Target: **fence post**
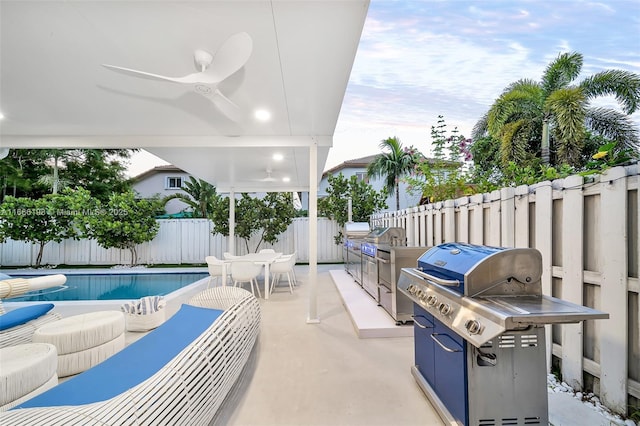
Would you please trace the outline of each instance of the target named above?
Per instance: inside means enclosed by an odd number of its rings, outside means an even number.
[[[542,288],[543,294],[552,295],[552,208],[552,188],[550,180],[535,184],[535,248],[540,251],[542,258]],[[547,368],[549,372],[551,364],[552,342],[551,327],[546,325],[546,344]]]
[[[430,203],[427,207],[425,214],[426,228],[425,232],[427,245],[432,246],[437,244],[434,237],[434,205]]]
[[[627,358],[628,354],[627,307],[628,292],[627,273],[627,235],[626,231],[627,199],[627,185],[626,172],[623,167],[616,167],[608,170],[601,175],[600,209],[601,219],[600,242],[602,246],[602,254],[601,306],[603,311],[609,313],[610,318],[605,325],[607,332],[602,333],[600,355],[601,375],[600,379],[601,393],[600,397],[606,406],[618,412],[625,412],[627,400],[628,367]]]
[[[455,205],[453,200],[447,200],[443,202],[443,213],[444,217],[443,232],[443,242],[452,242],[456,241],[455,212]]]
[[[524,248],[530,247],[529,236],[529,232],[531,225],[529,219],[529,187],[526,185],[522,185],[515,188],[514,193],[515,197],[515,214],[514,218],[515,222],[515,247]]]
[[[463,243],[469,243],[469,210],[468,206],[469,202],[469,197],[460,197],[455,202],[459,209],[459,212],[457,224],[457,228],[456,241]]]
[[[444,202],[440,201],[435,203],[433,211],[433,221],[434,241],[435,246],[444,242],[442,213],[443,203]]]
[[[500,224],[501,230],[501,246],[506,247],[515,247],[515,190],[511,187],[507,187],[500,190],[500,216],[501,220]]]
[[[483,241],[484,235],[484,209],[483,202],[484,198],[483,194],[476,194],[471,196],[470,200],[472,204],[471,209],[472,215],[470,223],[471,227],[470,238],[470,243],[473,244],[481,245],[485,242]]]
[[[582,188],[583,180],[582,176],[575,175],[564,179],[563,189],[561,237],[562,241],[562,299],[582,305],[584,285],[583,274],[584,268],[583,253],[584,237],[583,233],[584,213],[584,205]],[[583,322],[576,324],[564,324],[561,329],[562,365],[562,377],[572,388],[582,390],[583,382]]]
[[[419,224],[418,230],[419,234],[419,245],[430,246],[427,239],[427,212],[426,214],[427,206],[422,204],[419,208],[418,218]]]
[[[418,223],[418,219],[417,221],[418,215],[419,207],[417,206],[410,209],[410,214],[408,220],[408,228],[406,233],[407,237],[407,246],[419,246]]]
[[[489,195],[489,214],[488,229],[485,230],[485,240],[488,246],[500,246],[501,242],[501,202],[500,200],[501,194],[500,190],[494,190]]]

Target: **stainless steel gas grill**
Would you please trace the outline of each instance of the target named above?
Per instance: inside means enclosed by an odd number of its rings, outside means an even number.
[[[406,247],[405,229],[397,227],[380,227],[374,229],[370,234],[366,236],[361,246],[362,260],[362,286],[374,299],[382,307],[388,312],[398,325],[412,320],[413,309],[411,300],[403,294],[397,291],[397,281],[400,275],[401,268],[415,265],[415,259],[426,251],[428,247]]]
[[[345,269],[354,279],[357,283],[361,285],[361,258],[360,247],[365,238],[370,232],[370,228],[368,222],[347,222],[345,225],[345,230],[343,252],[343,256]]]
[[[406,246],[405,232],[403,228],[395,227],[375,227],[368,235],[364,237],[364,241],[361,246],[361,250],[362,256],[361,260],[362,264],[362,287],[373,297],[376,302],[380,301],[378,282],[378,262],[376,258],[378,247],[382,245],[389,246]]]
[[[608,318],[608,314],[541,294],[542,259],[536,249],[489,247],[455,243],[447,243],[431,248],[418,259],[416,268],[402,268],[397,288],[414,302],[414,318],[415,365],[411,370],[417,382],[443,418],[448,424],[483,426],[548,424],[548,410],[546,380],[545,324],[573,323],[585,320]]]

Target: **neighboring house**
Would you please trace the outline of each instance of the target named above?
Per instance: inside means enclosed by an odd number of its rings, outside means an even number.
[[[190,175],[178,167],[171,165],[165,165],[161,166],[157,166],[134,177],[133,189],[143,198],[150,198],[157,195],[162,198],[180,192],[184,182],[188,180]],[[175,214],[187,209],[188,205],[177,199],[173,199],[168,202],[165,207],[168,214]]]
[[[191,175],[185,171],[173,165],[165,165],[161,166],[157,166],[138,175],[133,178],[134,181],[133,188],[141,198],[150,198],[157,195],[162,198],[180,192],[184,182],[188,182]],[[190,211],[189,206],[185,203],[178,199],[172,199],[166,204],[165,208],[167,214],[175,214],[184,211]],[[308,193],[303,193],[302,204],[302,209],[308,209]],[[220,195],[228,196],[228,193]],[[264,196],[261,192],[258,196]]]
[[[384,182],[381,178],[372,179],[366,174],[367,166],[380,154],[376,154],[360,158],[346,161],[324,172],[319,186],[318,193],[319,197],[327,196],[328,180],[328,175],[337,175],[341,173],[348,179],[355,175],[359,180],[363,180],[370,184],[375,191],[381,191],[384,186]],[[420,200],[420,194],[413,195],[408,192],[406,183],[400,182],[400,209],[417,206]],[[395,195],[389,195],[386,202],[388,208],[383,211],[395,211]]]
[[[158,194],[162,197],[178,192],[183,182],[188,180],[190,175],[186,172],[172,165],[155,167],[134,177],[134,188],[141,197],[151,197]],[[318,193],[319,199],[327,195],[328,181],[328,176],[342,173],[347,179],[354,175],[370,184],[376,192],[382,190],[384,183],[382,179],[370,179],[366,172],[367,167],[375,158],[378,154],[346,161],[325,171],[319,184]],[[409,194],[406,183],[400,182],[400,209],[417,206],[420,201],[420,194]],[[173,199],[166,206],[167,213],[174,214],[185,210],[188,206],[181,201]],[[387,199],[387,211],[395,211],[395,196],[390,195]],[[303,192],[301,196],[302,209],[308,210],[308,192]]]

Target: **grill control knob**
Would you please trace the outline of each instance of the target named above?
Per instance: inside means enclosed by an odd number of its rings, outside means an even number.
[[[414,294],[416,286],[413,284],[409,284],[408,288],[407,286],[407,290],[410,294]]]
[[[439,310],[441,314],[446,315],[450,314],[452,312],[452,308],[449,304],[443,303],[442,302],[439,306]]]
[[[482,327],[478,320],[467,320],[465,323],[465,327],[469,333],[473,335],[481,333]]]
[[[437,297],[434,295],[430,295],[429,297],[428,295],[427,301],[428,305],[433,306],[435,306],[437,303]]]

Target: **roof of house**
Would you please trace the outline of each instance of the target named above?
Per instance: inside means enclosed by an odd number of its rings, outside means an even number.
[[[189,173],[173,165],[159,165],[161,166],[156,166],[133,177],[132,180],[136,182],[158,173],[164,172],[177,173]]]
[[[344,162],[325,171],[322,176],[323,178],[330,174],[335,174],[347,168],[367,168],[369,164],[375,160],[380,154],[375,154],[355,159],[344,161]],[[432,158],[424,157],[424,160],[432,164],[436,164],[437,161],[443,168],[452,168],[459,167],[462,163],[448,160],[439,160]]]
[[[330,174],[334,174],[346,168],[365,168],[380,154],[375,154],[368,156],[350,160],[345,161],[342,163],[327,170],[323,173],[323,177],[324,177]]]

